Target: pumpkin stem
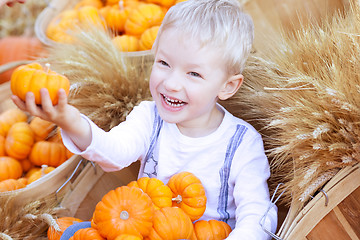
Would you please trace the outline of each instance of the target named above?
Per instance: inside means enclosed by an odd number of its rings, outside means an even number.
[[[122,0],[120,0],[118,3],[121,10],[124,9],[124,1]]]
[[[48,74],[50,71],[50,63],[45,63],[45,65],[46,69],[45,69]]]
[[[172,201],[176,201],[179,205],[182,201],[182,196],[180,195],[176,196],[178,197],[172,198]]]
[[[129,217],[129,213],[127,211],[123,210],[120,214],[120,218],[123,220],[127,220]]]
[[[48,167],[49,166],[44,164],[42,165],[41,166],[41,176],[45,176],[46,175],[45,171]]]

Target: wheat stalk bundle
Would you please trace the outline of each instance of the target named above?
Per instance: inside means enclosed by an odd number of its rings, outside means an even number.
[[[271,42],[266,38],[273,51],[267,51],[263,54],[255,53],[249,59],[247,68],[244,73],[245,79],[245,85],[233,99],[226,103],[234,114],[254,123],[263,134],[272,166],[273,180],[283,182],[286,190],[284,201],[298,201],[303,204],[340,170],[346,166],[352,165],[360,161],[360,14],[358,3],[353,2],[345,14],[337,14],[330,20],[325,22],[320,26],[305,27],[296,32],[293,37],[283,35]]]
[[[101,29],[95,27],[88,29],[79,29],[75,35],[73,44],[59,44],[49,47],[49,55],[47,59],[42,60],[50,63],[52,69],[67,76],[72,85],[69,97],[69,102],[92,120],[100,127],[106,131],[117,125],[124,120],[133,107],[142,101],[151,99],[148,83],[153,60],[153,56],[150,54],[137,55],[118,51],[111,41],[111,34]]]
[[[46,237],[46,231],[50,225],[57,226],[56,222],[53,216],[56,214],[56,205],[58,201],[52,196],[50,196],[45,199],[37,200],[23,204],[20,203],[16,197],[0,197],[0,239],[7,240],[36,240]]]

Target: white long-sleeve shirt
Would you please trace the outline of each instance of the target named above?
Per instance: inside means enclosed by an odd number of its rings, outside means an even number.
[[[105,171],[117,171],[140,159],[141,163],[139,177],[148,176],[158,178],[166,184],[172,175],[184,171],[191,172],[200,179],[205,189],[207,200],[205,213],[200,219],[206,220],[215,219],[227,222],[234,229],[226,240],[254,240],[271,239],[271,237],[263,231],[259,223],[270,205],[269,194],[267,180],[270,174],[268,161],[264,151],[261,135],[248,123],[232,115],[219,105],[224,113],[223,121],[216,131],[205,137],[192,138],[181,134],[176,125],[162,121],[157,112],[154,102],[144,101],[132,110],[125,121],[107,132],[103,131],[87,118],[83,116],[90,123],[92,134],[92,142],[85,151],[81,151],[76,147],[68,136],[63,131],[63,141],[67,148],[72,152],[97,163]],[[265,216],[264,227],[274,233],[277,225],[277,209],[274,205]]]

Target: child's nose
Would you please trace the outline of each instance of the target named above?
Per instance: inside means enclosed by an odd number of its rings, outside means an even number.
[[[171,74],[165,79],[164,83],[166,90],[171,91],[179,91],[181,88],[181,78],[176,74]]]

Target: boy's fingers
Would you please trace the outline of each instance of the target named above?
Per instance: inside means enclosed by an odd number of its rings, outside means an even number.
[[[66,93],[64,89],[59,89],[58,94],[58,106],[61,112],[63,109],[67,104],[67,97]]]
[[[22,101],[18,96],[14,95],[12,95],[11,98],[15,105],[20,109],[24,111],[27,111],[26,107],[25,102]]]
[[[39,115],[36,104],[35,103],[35,97],[33,93],[31,92],[27,92],[26,95],[26,99],[25,103],[26,109],[30,114],[35,116]]]

